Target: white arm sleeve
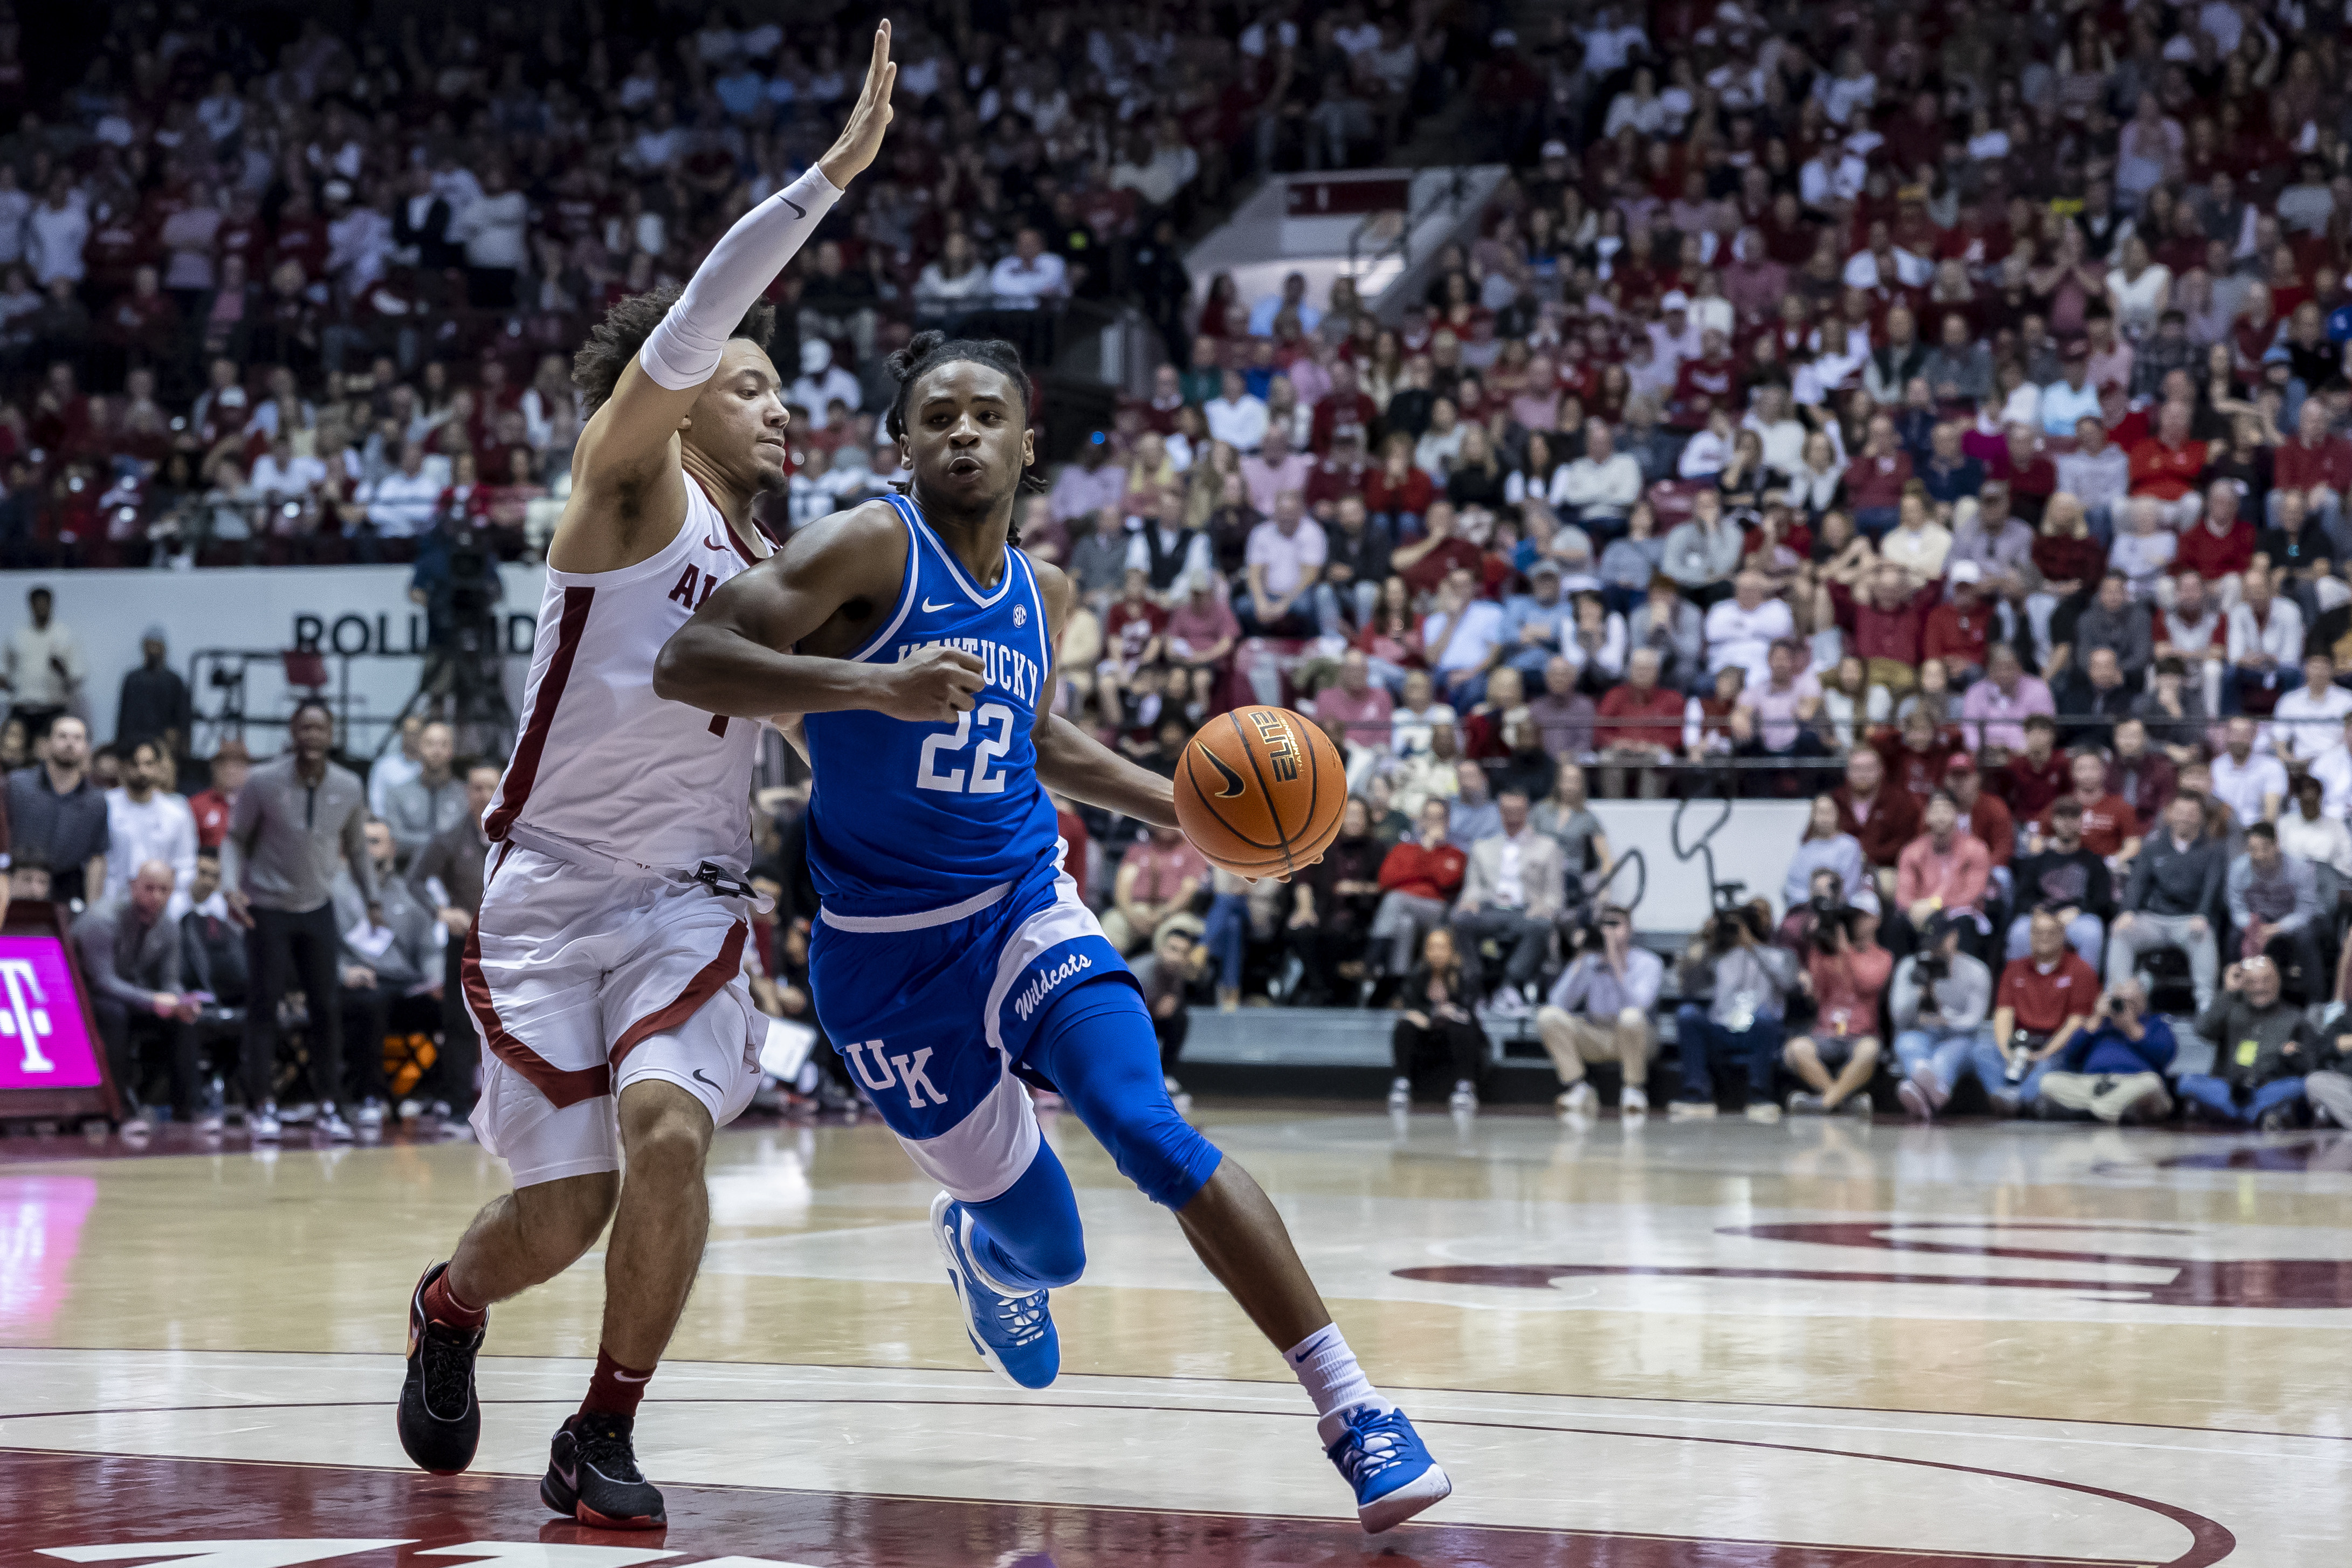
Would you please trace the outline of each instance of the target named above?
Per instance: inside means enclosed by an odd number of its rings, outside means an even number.
[[[770,283],[812,234],[843,194],[813,164],[799,179],[745,215],[724,235],[695,272],[679,299],[648,337],[638,355],[645,373],[658,384],[671,391],[691,390],[707,383],[713,374],[729,335]]]

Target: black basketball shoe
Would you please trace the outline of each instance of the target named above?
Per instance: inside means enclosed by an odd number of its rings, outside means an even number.
[[[446,1262],[427,1268],[412,1291],[405,1376],[398,1406],[397,1427],[402,1446],[414,1463],[434,1474],[449,1475],[465,1471],[475,1458],[480,1432],[480,1406],[475,1387],[475,1362],[486,1335],[483,1328],[467,1329],[428,1320],[422,1300],[426,1288],[446,1269]]]
[[[552,1438],[550,1467],[541,1485],[541,1499],[551,1510],[595,1528],[652,1530],[667,1527],[661,1493],[645,1479],[635,1459],[632,1440],[634,1417],[601,1412],[583,1412],[569,1418]]]

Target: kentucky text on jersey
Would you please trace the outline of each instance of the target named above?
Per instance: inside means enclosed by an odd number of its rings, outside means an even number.
[[[971,654],[982,661],[985,684],[1005,691],[1018,700],[1034,706],[1042,675],[1039,664],[1018,650],[991,640],[969,636],[899,643],[897,657],[902,662],[926,647],[941,646]]]

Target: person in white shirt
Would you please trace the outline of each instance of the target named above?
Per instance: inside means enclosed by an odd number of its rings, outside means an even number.
[[[807,410],[809,428],[826,429],[828,406],[837,398],[854,411],[860,407],[862,393],[856,375],[835,363],[832,343],[823,336],[803,336],[801,346],[801,374],[786,393],[786,400]]]
[[[1477,580],[1466,567],[1457,567],[1448,574],[1436,596],[1434,607],[1423,622],[1423,643],[1435,668],[1444,695],[1455,705],[1466,708],[1483,700],[1487,673],[1501,658],[1503,615],[1501,605],[1477,597]]]
[[[428,469],[424,445],[413,440],[404,443],[399,468],[360,488],[355,499],[364,508],[367,520],[383,537],[405,538],[421,536],[430,531],[438,514],[444,482]]]
[[[2348,715],[2336,744],[2314,757],[2305,776],[2319,782],[2323,791],[2323,811],[2326,816],[2341,820],[2352,813],[2352,715]]]
[[[2280,850],[2290,856],[2315,864],[2328,865],[2341,878],[2352,879],[2352,836],[2342,818],[2325,811],[2325,786],[2318,778],[2308,773],[2294,782],[2294,808],[2283,812],[2276,824]]]
[[[189,908],[188,890],[194,878],[197,838],[194,815],[185,801],[164,787],[172,775],[169,763],[157,742],[141,741],[123,762],[123,784],[106,792],[109,838],[106,896],[112,899],[126,897],[137,869],[153,860],[172,867],[175,889],[164,914],[174,921]]]
[[[1066,298],[1069,291],[1066,268],[1062,258],[1045,249],[1043,235],[1034,227],[1023,227],[1017,234],[1013,251],[999,260],[990,273],[994,307],[1000,310],[1034,310]]]
[[[1709,607],[1703,623],[1708,675],[1734,667],[1744,670],[1748,689],[1764,687],[1771,679],[1769,654],[1773,643],[1794,635],[1793,616],[1786,600],[1769,596],[1769,584],[1759,573],[1742,571],[1734,578],[1734,595]]]
[[[1914,481],[1906,485],[1899,503],[1897,526],[1884,536],[1879,546],[1882,560],[1904,569],[1922,583],[1940,579],[1953,542],[1950,531],[1934,520],[1924,488]]]
[[[51,282],[61,278],[79,286],[86,274],[85,248],[91,227],[87,198],[74,191],[69,175],[60,173],[53,178],[44,201],[32,211],[27,221],[26,254],[37,286],[46,291]]]
[[[2225,750],[2212,760],[2210,767],[2214,798],[2231,807],[2241,826],[2275,819],[2289,786],[2285,769],[2276,757],[2253,751],[2257,725],[2252,718],[2239,716],[2227,721]]]
[[[329,471],[325,463],[315,456],[296,456],[291,435],[280,434],[271,442],[269,449],[256,462],[249,479],[251,489],[271,500],[282,497],[300,499],[327,479]]]
[[[1245,379],[1239,371],[1227,369],[1221,378],[1222,395],[1202,405],[1212,439],[1226,443],[1242,453],[1254,453],[1262,446],[1271,419],[1265,403],[1247,391]]]
[[[2352,713],[2352,693],[2335,683],[2336,663],[2326,649],[2314,648],[2303,661],[2305,685],[2280,697],[2266,731],[2267,748],[2287,763],[2308,763],[2341,743],[2344,719]]]
[[[1590,529],[1592,523],[1621,523],[1643,492],[1641,467],[1632,455],[1615,450],[1613,434],[1606,422],[1596,418],[1587,422],[1585,455],[1562,469],[1555,489],[1555,500],[1574,513],[1568,519]]]
[[[2109,569],[2123,574],[2136,599],[2153,600],[2163,573],[2176,557],[2179,536],[2161,526],[2158,506],[2147,497],[2126,500],[2122,508],[2121,527],[2116,530],[2109,553]]]
[[[30,620],[12,632],[5,648],[5,679],[0,681],[11,694],[16,710],[61,710],[72,703],[88,676],[87,660],[71,628],[52,620],[53,596],[47,587],[34,587],[26,595]]]
[[[1404,678],[1402,699],[1391,712],[1391,744],[1395,754],[1401,757],[1431,751],[1431,734],[1440,725],[1451,730],[1458,716],[1454,707],[1436,700],[1434,679],[1426,670],[1412,670]]]
[[[2227,659],[2242,693],[2259,688],[2275,689],[2286,683],[2305,644],[2305,626],[2300,607],[2293,601],[2275,595],[2275,576],[2255,565],[2242,574],[2242,600],[2228,613]]]

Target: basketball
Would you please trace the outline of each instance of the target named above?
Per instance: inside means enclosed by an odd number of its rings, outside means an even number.
[[[1286,877],[1303,870],[1319,858],[1338,835],[1348,794],[1343,760],[1328,738],[1314,724],[1292,710],[1250,705],[1213,719],[1189,741],[1174,781],[1175,809],[1184,835],[1213,864],[1244,878]]]

